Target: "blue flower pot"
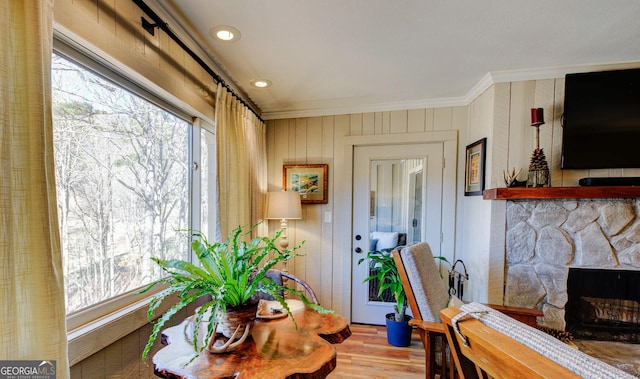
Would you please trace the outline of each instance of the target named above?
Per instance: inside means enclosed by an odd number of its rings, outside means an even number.
[[[401,347],[406,347],[410,345],[411,341],[412,327],[408,325],[408,321],[411,320],[411,317],[405,315],[405,320],[399,322],[394,320],[394,313],[390,313],[386,315],[387,340],[390,345]]]

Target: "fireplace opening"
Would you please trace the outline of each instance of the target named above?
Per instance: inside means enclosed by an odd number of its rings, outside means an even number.
[[[614,341],[640,344],[640,271],[589,269],[570,268],[567,283],[568,300],[565,311],[566,330],[570,332],[577,338],[607,341]]]

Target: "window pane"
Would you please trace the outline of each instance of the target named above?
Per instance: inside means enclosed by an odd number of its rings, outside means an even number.
[[[202,129],[201,134],[201,144],[200,148],[201,156],[201,195],[201,202],[200,206],[201,212],[201,232],[211,241],[220,240],[217,229],[218,228],[216,212],[216,203],[215,183],[216,171],[215,162],[216,154],[215,135],[206,129]]]
[[[161,277],[161,272],[149,257],[189,259],[188,239],[176,230],[188,229],[188,142],[189,124],[147,101],[59,56],[54,54],[52,72],[54,136],[58,207],[65,275],[67,313],[71,313],[132,290]]]

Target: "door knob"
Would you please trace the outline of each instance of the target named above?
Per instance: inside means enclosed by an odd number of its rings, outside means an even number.
[[[359,254],[362,253],[362,249],[360,247],[356,247],[355,250],[355,252]]]

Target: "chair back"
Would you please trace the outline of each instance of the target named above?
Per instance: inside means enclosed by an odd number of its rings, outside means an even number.
[[[294,275],[287,272],[282,271],[275,269],[269,269],[266,274],[266,276],[272,279],[276,284],[281,285],[288,280],[294,281],[298,286],[303,287],[298,289],[305,292],[308,299],[315,304],[319,304],[318,298],[314,291],[305,281]],[[268,300],[275,300],[272,296],[259,292],[258,297],[259,299]],[[281,290],[279,295],[284,296],[284,294]]]
[[[440,322],[440,311],[447,307],[449,299],[448,292],[442,279],[428,243],[421,242],[392,252],[406,295],[408,303],[411,309],[414,319],[436,322]]]

